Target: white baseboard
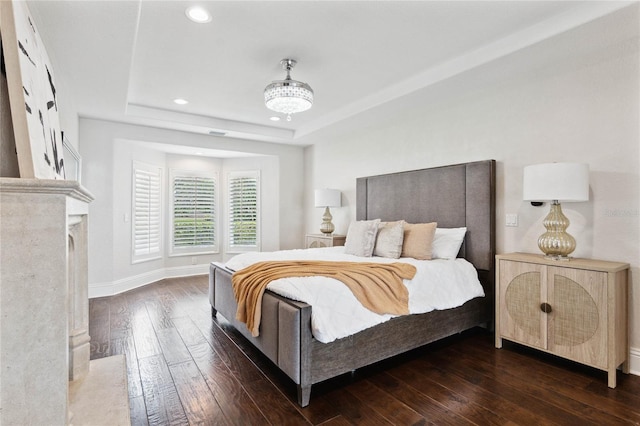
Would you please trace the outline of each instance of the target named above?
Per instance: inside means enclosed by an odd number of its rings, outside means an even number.
[[[88,289],[89,298],[94,298],[112,296],[130,290],[161,280],[167,278],[171,278],[196,275],[208,274],[209,270],[209,264],[199,264],[186,266],[167,268],[151,271],[138,275],[117,280],[112,282],[96,283],[90,283]]]
[[[640,348],[632,348],[634,347],[630,348],[630,373],[636,375],[640,376]]]

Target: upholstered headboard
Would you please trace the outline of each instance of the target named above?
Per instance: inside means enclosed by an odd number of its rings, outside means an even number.
[[[379,218],[384,221],[404,220],[411,223],[437,222],[439,227],[449,228],[467,226],[467,231],[464,244],[459,255],[470,261],[489,282],[493,282],[495,247],[495,160],[488,160],[374,176],[358,178],[356,183],[357,195],[356,215],[358,220],[366,220]]]

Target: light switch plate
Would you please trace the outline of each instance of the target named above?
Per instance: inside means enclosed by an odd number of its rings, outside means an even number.
[[[518,215],[516,214],[506,214],[506,226],[511,227],[517,227],[518,225]]]

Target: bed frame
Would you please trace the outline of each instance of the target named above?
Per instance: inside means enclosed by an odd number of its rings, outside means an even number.
[[[479,325],[490,326],[493,319],[495,237],[495,160],[482,161],[361,178],[357,178],[357,220],[379,219],[386,221],[404,220],[413,223],[437,221],[439,227],[468,227],[465,241],[458,256],[468,259],[477,269],[487,297],[474,299],[457,308],[395,318],[351,336],[325,344],[314,339],[311,332],[311,305],[287,299],[269,291],[265,292],[262,304],[262,317],[259,337],[252,337],[244,324],[235,319],[237,305],[233,295],[231,280],[232,272],[217,262],[210,265],[209,294],[213,317],[219,313],[298,385],[298,403],[303,407],[309,404],[312,385],[382,360]]]

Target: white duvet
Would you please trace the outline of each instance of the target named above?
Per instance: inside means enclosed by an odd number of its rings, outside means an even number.
[[[344,247],[324,248],[245,253],[236,256],[226,263],[226,267],[234,271],[240,270],[256,262],[275,260],[318,260],[389,263],[398,262],[411,263],[418,271],[412,280],[403,280],[409,292],[409,309],[411,314],[425,313],[434,310],[442,310],[457,307],[474,298],[484,296],[484,291],[477,277],[477,273],[473,265],[463,259],[448,260],[444,259],[428,260],[418,260],[411,258],[392,259],[379,257],[362,257],[345,254]],[[288,298],[307,303],[312,306],[312,333],[319,342],[327,343],[354,334],[360,331],[391,319],[394,315],[379,315],[363,307],[347,287],[341,282],[332,278],[315,276],[279,279],[271,282],[267,288],[275,293]]]

